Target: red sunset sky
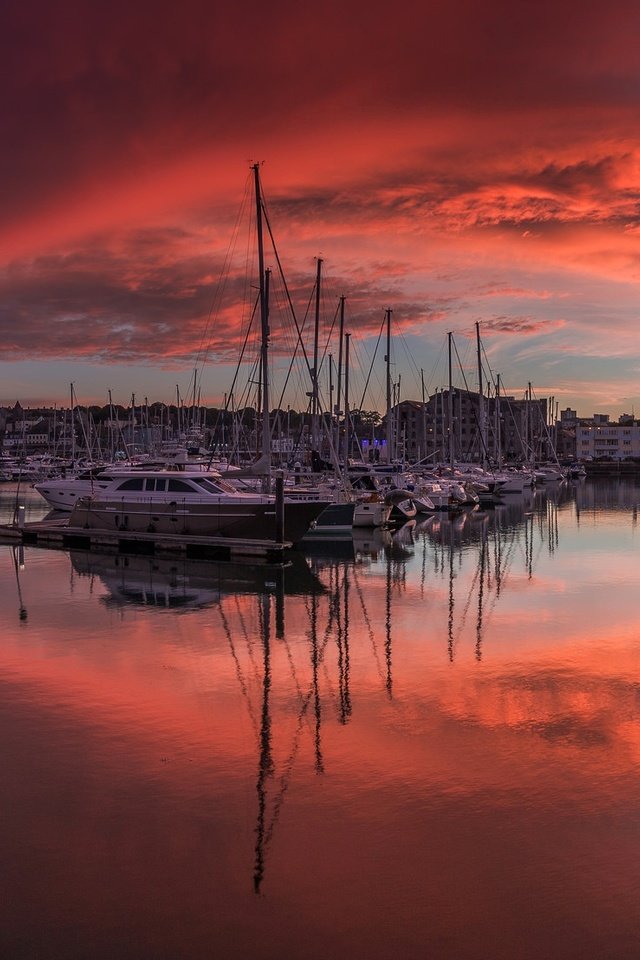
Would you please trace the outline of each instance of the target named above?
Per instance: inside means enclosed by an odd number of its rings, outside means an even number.
[[[0,219],[0,403],[67,403],[71,381],[81,402],[127,401],[130,396],[171,401],[177,384],[185,394],[193,368],[201,371],[203,400],[214,403],[231,387],[233,365],[247,328],[242,234],[223,290],[220,281],[252,162],[260,160],[268,207],[297,311],[302,317],[312,292],[317,256],[324,258],[323,339],[329,329],[339,295],[345,294],[355,360],[365,375],[385,309],[394,310],[394,377],[402,377],[402,396],[419,397],[419,370],[430,391],[446,385],[445,340],[452,330],[472,390],[474,323],[479,322],[488,361],[507,391],[520,396],[527,385],[584,415],[640,410],[639,271],[640,242],[639,7],[636,2],[485,1],[296,3],[122,2],[30,1],[4,4],[0,42],[3,82],[0,86],[2,215]],[[284,357],[291,344],[274,311],[272,333],[275,354]],[[300,379],[287,398],[298,407],[307,386]],[[380,405],[375,382],[365,407]]]

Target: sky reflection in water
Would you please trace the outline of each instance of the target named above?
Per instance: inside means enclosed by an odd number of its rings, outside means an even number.
[[[2,695],[0,699],[4,745],[2,864],[7,883],[0,929],[4,956],[18,957],[438,957],[449,958],[630,957],[639,951],[640,779],[637,520],[638,488],[631,482],[554,489],[449,521],[435,517],[389,534],[361,534],[350,557],[314,551],[285,570],[0,547]]]

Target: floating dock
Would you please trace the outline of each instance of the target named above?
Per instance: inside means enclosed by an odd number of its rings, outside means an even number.
[[[67,518],[0,526],[0,541],[63,549],[79,549],[132,554],[177,556],[189,559],[232,560],[275,563],[283,562],[286,554],[292,547],[292,543],[263,540],[237,539],[233,538],[100,530],[69,526]]]

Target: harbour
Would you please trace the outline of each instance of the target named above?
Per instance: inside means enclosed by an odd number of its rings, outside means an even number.
[[[640,938],[637,917],[640,775],[638,765],[638,481],[632,477],[551,483],[473,510],[437,513],[388,529],[354,530],[352,536],[298,544],[283,563],[234,562],[61,545],[54,550],[26,542],[0,543],[4,755],[2,867],[8,881],[0,925],[3,954],[9,957],[229,958],[432,957],[447,960],[553,956],[619,960],[636,954]],[[48,507],[32,488],[2,485],[0,507],[5,523],[23,505],[26,526],[43,520]]]

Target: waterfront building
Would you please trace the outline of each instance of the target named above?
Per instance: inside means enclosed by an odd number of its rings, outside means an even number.
[[[456,460],[476,462],[505,460],[510,461],[546,460],[553,457],[553,432],[548,422],[548,403],[546,399],[526,399],[518,400],[511,396],[483,398],[481,405],[479,393],[466,390],[454,389],[437,392],[426,403],[410,400],[401,401],[390,413],[395,418],[397,449],[392,455],[412,460],[429,459],[435,461],[448,459],[451,452]]]
[[[557,458],[561,461],[570,461],[578,459],[576,440],[576,429],[580,421],[575,410],[568,408],[560,412],[560,417],[555,424],[555,433],[554,440]]]
[[[628,413],[620,416],[617,422],[612,422],[607,414],[596,414],[589,420],[579,420],[576,427],[576,453],[578,459],[607,460],[623,460],[640,458],[640,422]]]

